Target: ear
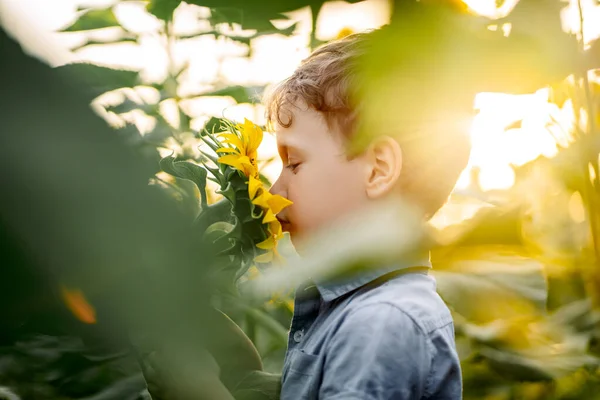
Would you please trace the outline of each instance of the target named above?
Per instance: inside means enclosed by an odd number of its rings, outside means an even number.
[[[402,151],[398,142],[391,137],[386,136],[376,138],[369,146],[364,154],[367,162],[366,193],[369,198],[374,199],[380,198],[387,194],[393,190],[400,176],[402,168]]]

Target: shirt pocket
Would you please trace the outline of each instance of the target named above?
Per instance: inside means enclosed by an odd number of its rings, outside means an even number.
[[[308,400],[317,399],[321,369],[319,356],[306,353],[300,350],[294,350],[294,354],[290,358],[290,362],[286,377],[282,385],[281,396],[281,400],[288,400],[299,399]]]

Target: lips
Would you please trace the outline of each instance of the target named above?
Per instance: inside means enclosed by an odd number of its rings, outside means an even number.
[[[283,231],[289,231],[290,229],[290,222],[286,219],[283,217],[278,216],[276,217],[279,222],[280,222]]]

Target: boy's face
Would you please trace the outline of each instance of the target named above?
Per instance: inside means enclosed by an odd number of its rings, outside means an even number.
[[[277,216],[282,223],[283,231],[289,231],[294,242],[311,232],[359,208],[368,201],[365,186],[367,170],[364,159],[360,156],[347,160],[345,152],[345,140],[340,134],[329,129],[322,114],[311,108],[294,108],[292,125],[288,128],[278,126],[276,132],[278,149],[283,163],[282,172],[271,189],[272,193],[282,195],[293,201],[293,205],[285,209]]]

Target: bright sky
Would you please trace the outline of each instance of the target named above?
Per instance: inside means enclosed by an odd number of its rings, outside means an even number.
[[[130,30],[143,33],[140,43],[105,46],[91,46],[73,54],[67,49],[83,42],[81,34],[59,34],[54,32],[75,19],[77,6],[83,4],[83,0],[0,0],[0,19],[31,51],[54,64],[82,60],[131,68],[141,69],[145,79],[158,82],[166,74],[167,58],[159,37],[152,33],[160,22],[143,11],[144,3],[130,2],[119,5],[116,10],[117,17]],[[554,118],[568,128],[573,122],[571,103],[567,102],[562,110],[548,102],[548,90],[542,89],[535,94],[519,96],[499,94],[479,94],[475,101],[475,107],[481,111],[475,118],[471,130],[473,149],[470,165],[480,168],[480,187],[485,190],[510,187],[515,180],[511,165],[520,165],[541,155],[552,156],[556,151],[556,141],[545,126]],[[292,18],[299,21],[298,29],[290,39],[279,35],[265,36],[254,41],[252,58],[244,58],[244,45],[216,40],[209,35],[178,44],[173,51],[176,64],[190,63],[189,72],[181,88],[186,92],[191,93],[209,89],[214,84],[266,84],[278,81],[288,76],[309,52],[307,45],[310,28],[310,10],[303,9],[290,14]],[[343,28],[360,31],[381,26],[389,21],[390,10],[388,0],[368,0],[361,3],[351,4],[339,1],[327,3],[320,15],[317,25],[317,37],[324,40],[332,38]],[[222,115],[234,119],[249,118],[262,124],[263,112],[261,106],[237,105],[229,99],[205,98],[186,104],[193,115]],[[584,36],[587,42],[600,36],[600,5],[594,0],[580,0],[585,14]],[[209,10],[183,4],[177,11],[175,31],[184,32],[198,26],[198,16],[206,16]],[[466,0],[476,12],[488,15],[506,14],[516,0],[507,0],[500,11],[495,10],[495,0]],[[572,32],[580,32],[577,0],[571,0],[562,13],[564,30]],[[274,138],[266,135],[262,153],[270,155],[275,153]],[[464,187],[469,184],[470,176],[467,169],[456,187]],[[87,0],[84,5],[106,5],[114,2],[109,0]],[[523,119],[522,126],[505,131],[505,127],[518,119]],[[280,166],[273,163],[265,173],[274,177]],[[207,117],[199,117],[192,125],[200,129]],[[561,130],[554,126],[554,133]]]

